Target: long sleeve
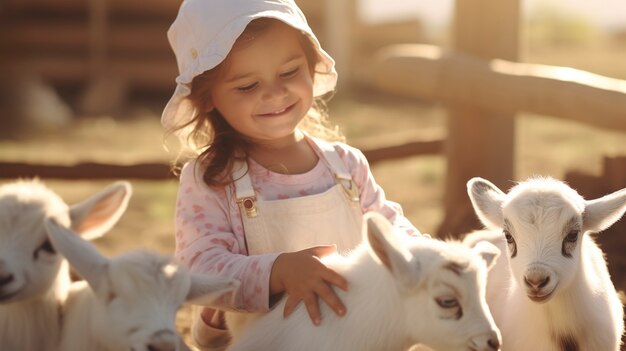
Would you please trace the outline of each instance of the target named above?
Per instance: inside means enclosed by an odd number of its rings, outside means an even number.
[[[218,301],[219,308],[252,311],[269,311],[269,281],[272,265],[278,254],[247,256],[243,229],[238,214],[238,210],[227,187],[220,189],[211,189],[202,182],[201,177],[195,171],[194,163],[189,163],[182,169],[175,213],[176,258],[194,272],[238,279],[242,283],[237,290]]]

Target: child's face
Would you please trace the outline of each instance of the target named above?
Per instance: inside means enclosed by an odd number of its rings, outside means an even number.
[[[211,104],[209,108],[216,108],[233,128],[255,142],[267,142],[292,137],[298,124],[310,109],[313,101],[313,83],[311,71],[299,38],[301,34],[286,24],[275,22],[259,33],[255,33],[253,39],[243,40],[235,45],[226,59],[223,72],[217,78],[211,91]]]

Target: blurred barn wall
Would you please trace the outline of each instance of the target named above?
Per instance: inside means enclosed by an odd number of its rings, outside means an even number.
[[[16,79],[32,77],[70,97],[70,105],[79,115],[89,115],[118,112],[135,95],[160,97],[164,103],[173,89],[177,71],[175,59],[166,38],[166,31],[176,15],[180,2],[179,0],[3,0],[0,10],[0,66]],[[417,42],[421,40],[421,26],[418,20],[367,25],[358,20],[357,0],[332,1],[300,0],[299,4],[326,50],[338,60],[338,67],[342,74],[342,86],[348,87],[351,81],[349,72],[360,62],[359,58],[368,57],[379,48],[394,42]]]

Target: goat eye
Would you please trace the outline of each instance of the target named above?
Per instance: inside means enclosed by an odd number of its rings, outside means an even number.
[[[579,232],[577,231],[570,231],[566,237],[565,236],[565,241],[573,243],[577,241]]]
[[[40,249],[52,254],[56,253],[56,251],[52,245],[49,239],[48,238],[40,247]]]
[[[441,307],[446,309],[458,307],[459,305],[457,299],[453,298],[436,298],[435,300],[437,304]]]
[[[49,254],[55,254],[56,252],[49,239],[47,239],[34,251],[33,255],[36,260],[39,256],[39,252],[44,251],[48,253]]]
[[[578,239],[579,234],[579,230],[571,230],[566,236],[563,240],[562,245],[562,255],[565,257],[570,258],[572,257],[572,253],[576,247],[576,243]]]
[[[439,297],[435,298],[435,301],[440,308],[442,308],[441,315],[442,319],[452,319],[459,320],[463,315],[463,311],[457,298],[450,296]]]
[[[515,242],[515,241],[512,235],[506,230],[503,231],[508,244],[511,244]]]
[[[504,229],[506,230],[503,230],[503,233],[507,242],[511,255],[511,257],[515,257],[517,252],[517,246],[515,240],[508,230]]]

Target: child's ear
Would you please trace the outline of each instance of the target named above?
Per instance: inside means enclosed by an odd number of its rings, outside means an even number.
[[[203,109],[205,113],[209,113],[213,111],[215,107],[211,100],[207,100],[204,104],[204,109]]]

